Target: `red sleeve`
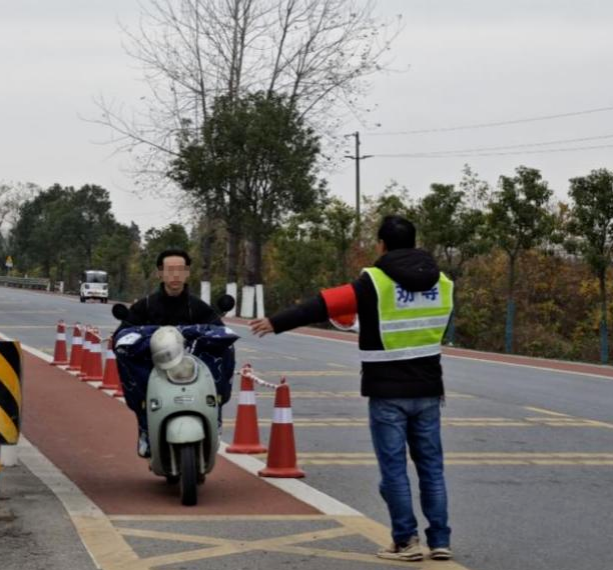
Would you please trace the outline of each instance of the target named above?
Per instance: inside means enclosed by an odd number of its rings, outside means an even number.
[[[349,284],[333,288],[322,290],[320,294],[324,300],[329,318],[347,315],[354,315],[357,311],[357,298],[353,286]]]

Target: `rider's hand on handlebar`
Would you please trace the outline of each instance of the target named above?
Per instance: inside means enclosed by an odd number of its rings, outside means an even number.
[[[260,319],[257,319],[249,322],[249,326],[251,327],[251,332],[258,337],[262,337],[269,333],[274,332],[273,326],[268,318],[264,318]]]

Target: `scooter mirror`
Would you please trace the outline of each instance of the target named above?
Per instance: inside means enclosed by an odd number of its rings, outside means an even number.
[[[225,294],[220,296],[217,300],[217,306],[220,312],[225,313],[229,312],[234,308],[235,304],[235,300],[233,296],[228,294]]]
[[[127,320],[129,313],[129,309],[124,305],[120,303],[112,305],[112,313],[115,318],[121,321]]]

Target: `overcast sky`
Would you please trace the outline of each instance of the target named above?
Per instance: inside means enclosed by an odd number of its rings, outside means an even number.
[[[566,199],[569,178],[584,175],[594,168],[613,168],[613,1],[597,0],[377,0],[377,12],[385,18],[401,13],[406,26],[391,50],[393,68],[406,71],[377,76],[362,106],[375,109],[360,119],[349,120],[338,136],[360,130],[363,153],[377,155],[362,162],[362,192],[370,197],[379,193],[392,179],[407,187],[415,198],[424,195],[432,182],[458,184],[464,162],[494,186],[501,174],[510,175],[519,164],[539,168],[560,199]],[[137,0],[0,0],[0,182],[33,182],[45,188],[56,182],[77,187],[92,182],[110,190],[114,212],[121,223],[133,220],[143,229],[182,220],[159,198],[134,196],[129,155],[113,154],[113,147],[99,143],[110,138],[108,130],[81,119],[97,115],[95,96],[131,103],[146,93],[137,65],[124,53],[118,20],[133,27],[139,12]],[[348,160],[339,171],[327,175],[333,193],[355,204],[354,162]],[[455,129],[460,127],[525,120],[506,125]],[[399,158],[379,155],[412,155]]]

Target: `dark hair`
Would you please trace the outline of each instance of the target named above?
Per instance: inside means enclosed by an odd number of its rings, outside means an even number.
[[[415,227],[412,222],[401,216],[397,215],[389,215],[384,217],[377,234],[378,239],[383,241],[388,251],[405,248],[414,248],[416,232]]]
[[[163,269],[163,263],[165,258],[173,256],[182,257],[185,261],[186,266],[191,266],[191,258],[185,250],[177,248],[170,248],[161,252],[158,256],[156,261],[156,265],[159,270]]]

